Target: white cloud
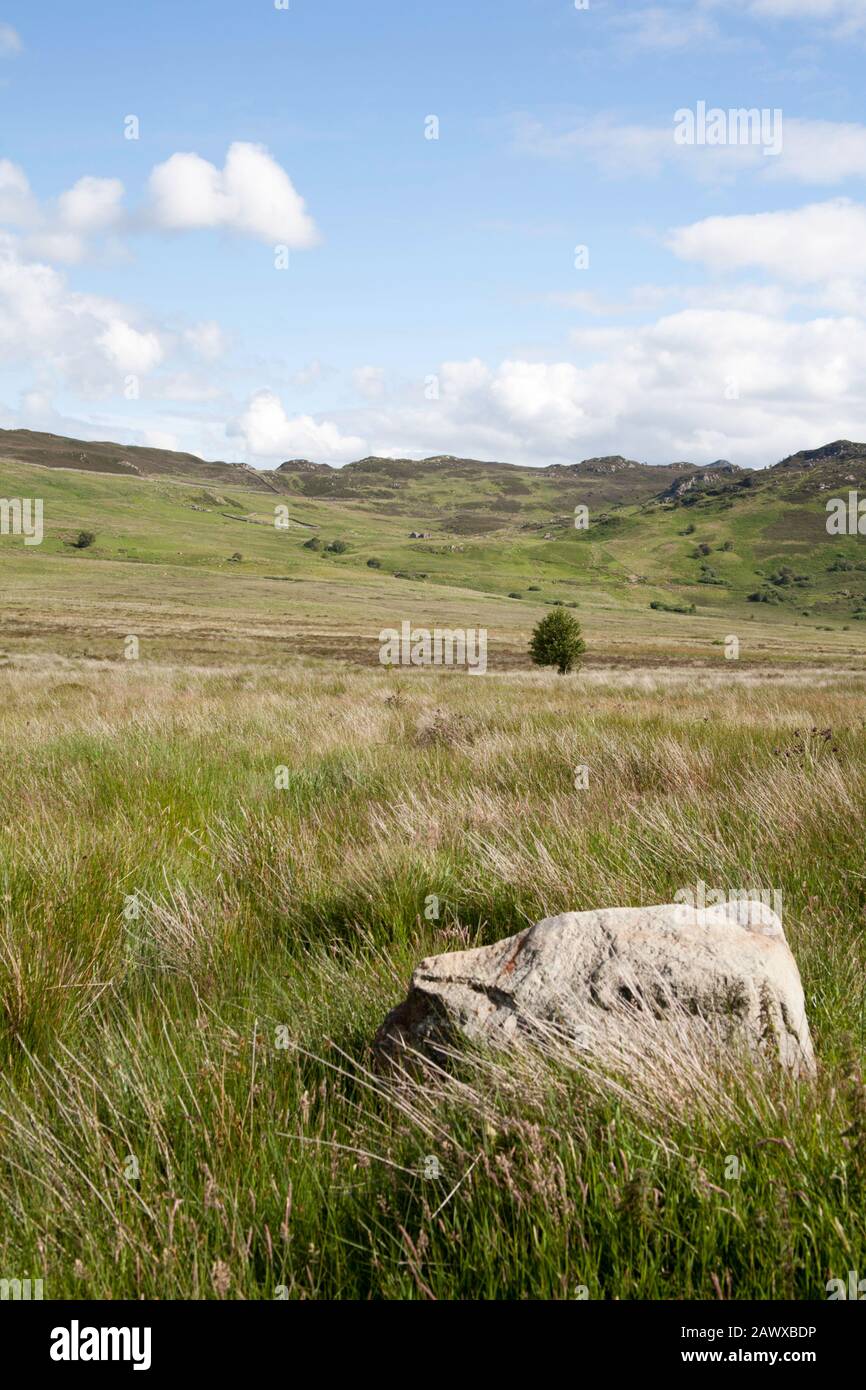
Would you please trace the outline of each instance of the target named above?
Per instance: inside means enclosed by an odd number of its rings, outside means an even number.
[[[22,245],[29,257],[62,264],[73,265],[83,260],[86,253],[86,245],[82,237],[74,233],[60,230],[56,231],[34,231],[24,239]]]
[[[383,369],[373,366],[364,366],[356,369],[352,372],[353,384],[359,393],[369,400],[376,400],[381,398],[385,391],[385,374]]]
[[[589,327],[573,332],[568,360],[533,361],[517,356],[493,365],[476,358],[440,364],[440,399],[426,400],[423,380],[393,386],[376,402],[324,416],[290,415],[274,391],[262,391],[251,398],[238,419],[223,427],[226,416],[217,404],[204,416],[186,416],[174,407],[163,420],[149,410],[146,429],[173,435],[183,447],[207,457],[239,457],[264,467],[298,455],[339,465],[368,453],[414,456],[445,453],[534,464],[569,462],[594,454],[616,452],[657,462],[690,458],[703,463],[724,455],[741,464],[765,465],[791,452],[839,437],[860,437],[866,412],[866,322],[863,314],[812,313],[807,321],[787,321],[785,296],[760,298],[753,312],[735,306],[740,287],[733,286],[726,307],[686,307],[641,325]],[[146,351],[135,336],[115,334],[117,351]],[[131,438],[116,420],[103,421],[102,437]],[[176,383],[156,373],[152,386],[174,398]],[[40,294],[31,285],[27,309],[39,310]],[[33,427],[60,428],[47,416],[29,421]],[[54,326],[43,317],[41,337],[56,337]],[[35,386],[29,396],[35,412],[41,398]],[[66,427],[59,432],[90,435],[95,431]],[[85,305],[78,316],[81,328],[87,326]],[[726,291],[711,289],[721,302]],[[192,391],[185,398],[205,402]],[[0,311],[0,348],[4,320]],[[13,352],[14,333],[6,345]]]
[[[122,216],[121,202],[124,192],[122,181],[112,178],[82,177],[53,203],[41,204],[32,191],[25,172],[10,160],[4,159],[0,161],[0,222],[19,228],[23,237],[22,248],[33,256],[55,262],[73,264],[83,259],[88,250],[87,236],[105,234],[119,224]]]
[[[222,171],[196,154],[177,153],[151,170],[145,224],[168,230],[221,227],[295,249],[312,246],[319,240],[315,225],[287,174],[263,147],[238,141],[230,146]],[[33,193],[24,170],[8,159],[0,159],[0,222],[18,228],[25,238],[24,249],[39,257],[62,263],[79,263],[92,249],[93,240],[129,230],[142,223],[126,217],[123,208],[124,186],[119,179],[85,175],[53,201],[40,203]]]
[[[143,432],[143,442],[147,447],[164,450],[177,451],[181,448],[176,434],[161,430],[150,429]]]
[[[74,389],[89,398],[122,393],[127,374],[148,378],[182,342],[173,334],[140,321],[140,316],[130,307],[104,297],[78,293],[70,288],[64,275],[52,266],[25,258],[13,234],[0,233],[0,363],[33,372],[33,390],[44,391],[61,387]]]
[[[72,230],[83,232],[100,231],[117,223],[121,216],[121,202],[124,192],[124,185],[119,179],[84,176],[75,183],[72,188],[60,195],[57,203],[62,225]]]
[[[622,300],[607,299],[593,291],[554,292],[546,297],[549,302],[596,317],[618,316],[626,313],[643,312],[659,306],[671,298],[682,297],[682,292],[673,287],[647,284],[634,287]]]
[[[223,355],[227,347],[225,335],[220,325],[215,321],[207,321],[194,325],[185,331],[184,335],[185,339],[197,356],[208,362],[213,362]]]
[[[519,152],[545,158],[565,158],[583,154],[605,173],[624,175],[630,173],[659,173],[666,160],[673,158],[677,152],[673,139],[673,124],[663,128],[618,122],[612,115],[596,115],[573,125],[553,129],[534,117],[520,116],[515,120],[514,133],[515,145]]]
[[[249,234],[268,243],[284,244],[294,249],[312,246],[318,239],[315,225],[288,175],[262,146],[236,141],[230,146],[222,171],[196,153],[176,153],[165,162],[154,167],[149,178],[150,214],[155,224],[168,229],[222,227]]]
[[[116,318],[111,320],[106,328],[95,340],[110,362],[117,366],[118,370],[123,373],[148,374],[163,360],[164,350],[158,335],[152,331],[142,332],[123,320]]]
[[[699,262],[714,272],[758,268],[792,282],[805,284],[866,276],[866,207],[846,199],[837,199],[792,211],[712,217],[674,230],[667,241],[670,249],[682,259]]]
[[[861,28],[866,24],[862,0],[745,0],[750,12],[759,17],[775,19],[813,19],[826,22],[837,22],[844,27]]]
[[[364,453],[364,441],[360,436],[344,435],[336,424],[328,421],[317,422],[310,414],[288,417],[278,396],[272,392],[265,390],[256,394],[249,402],[243,414],[229,432],[231,436],[241,438],[249,454],[257,458],[272,461],[298,457],[308,457],[315,461],[346,462]]]
[[[548,159],[585,158],[609,177],[656,177],[668,169],[703,182],[729,181],[742,173],[752,173],[768,179],[825,185],[866,178],[866,125],[782,116],[782,148],[779,154],[767,155],[759,144],[681,145],[675,143],[673,112],[669,123],[650,125],[622,122],[609,114],[595,116],[575,124],[554,129],[533,118],[519,117],[514,130],[518,150]]]
[[[828,184],[840,182],[848,178],[866,178],[866,125],[814,120],[788,119],[783,121],[784,147],[780,158],[767,159],[767,174],[772,177],[788,177],[813,184]]]
[[[435,409],[403,401],[379,411],[350,416],[345,424],[364,431],[374,452],[392,452],[395,441],[412,439],[412,452],[448,452],[537,464],[572,461],[589,455],[617,451],[656,462],[689,458],[706,462],[723,455],[743,464],[767,464],[794,450],[841,437],[859,437],[866,408],[866,323],[856,317],[819,317],[799,324],[766,314],[727,309],[685,309],[646,325],[585,330],[572,335],[576,361],[536,362],[514,359],[491,368],[469,363],[462,388],[443,393]]]
[[[141,315],[126,305],[94,295],[75,293],[56,266],[80,262],[90,250],[90,238],[112,232],[122,221],[123,184],[117,179],[84,176],[52,203],[39,204],[23,170],[10,160],[0,160],[0,221],[19,229],[14,233],[0,231],[0,360],[34,373],[37,394],[73,387],[91,400],[125,391],[127,375],[148,378],[167,362],[176,369],[153,384],[150,394],[166,396],[173,381],[181,400],[213,400],[215,385],[186,370],[185,358],[214,363],[227,348],[221,326],[214,320],[173,329],[141,323]]]
[[[17,32],[10,24],[0,23],[0,57],[15,57],[21,52],[23,47],[20,37]]]
[[[12,223],[14,225],[28,225],[37,220],[39,215],[38,204],[31,191],[28,179],[21,168],[8,159],[0,159],[0,221]]]
[[[557,436],[567,438],[579,435],[587,419],[587,400],[589,384],[585,373],[570,363],[533,363],[522,361],[506,361],[499,367],[489,386],[491,402],[510,427],[542,435],[551,440]]]
[[[437,375],[442,395],[446,398],[458,398],[487,388],[492,380],[491,370],[477,357],[466,361],[450,361],[443,363]]]
[[[314,359],[292,374],[291,379],[294,385],[305,387],[318,384],[325,380],[338,374],[336,369],[325,365],[319,359]]]
[[[661,51],[676,51],[698,44],[712,43],[717,46],[720,40],[719,28],[709,15],[700,10],[686,10],[682,7],[665,7],[650,5],[615,18],[614,23],[626,43],[632,47]]]
[[[161,372],[148,380],[146,394],[148,402],[159,400],[172,403],[197,404],[224,400],[225,384],[215,377],[195,370],[181,370]]]

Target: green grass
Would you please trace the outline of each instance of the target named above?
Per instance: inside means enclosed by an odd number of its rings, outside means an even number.
[[[864,879],[861,832],[866,796],[863,678],[841,672],[768,678],[717,659],[716,671],[493,675],[483,679],[240,661],[212,669],[47,657],[23,649],[0,673],[0,729],[12,756],[0,764],[0,1199],[4,1274],[44,1278],[46,1297],[311,1298],[572,1298],[581,1285],[595,1298],[825,1297],[824,1284],[866,1261],[866,1092],[864,1088]],[[646,1069],[622,1088],[563,1054],[509,1060],[465,1054],[450,1073],[392,1083],[371,1068],[370,1039],[424,954],[496,940],[549,913],[605,905],[662,902],[699,879],[717,886],[759,885],[782,889],[786,932],[800,967],[820,1069],[814,1087],[729,1067],[712,1058],[646,1057]],[[589,790],[573,789],[575,764],[590,766]],[[440,899],[438,920],[424,915],[431,894]],[[806,731],[832,726],[832,743]]]
[[[610,1297],[823,1297],[826,1281],[866,1265],[864,1042],[864,635],[860,538],[827,538],[814,478],[762,479],[745,492],[672,507],[629,498],[626,481],[382,465],[335,483],[334,497],[226,486],[212,479],[134,479],[0,462],[0,495],[44,498],[46,535],[41,547],[0,536],[4,618],[0,664],[0,966],[0,1262],[5,1277],[41,1277],[53,1297],[401,1298]],[[706,1056],[648,1052],[632,1076],[615,1078],[563,1051],[509,1059],[462,1054],[451,1072],[390,1081],[372,1068],[371,1039],[423,955],[497,940],[552,912],[667,901],[699,879],[712,886],[780,889],[819,1059],[818,1081],[801,1087]],[[489,629],[490,675],[388,673],[378,663],[380,628],[412,624]],[[558,601],[576,605],[588,648],[584,672],[566,679],[529,669],[531,627]],[[778,585],[779,605],[746,602],[786,565],[808,585]],[[570,518],[590,488],[590,529],[578,533]],[[305,549],[309,537],[346,542],[345,554]],[[82,528],[97,535],[85,552],[67,544]],[[589,790],[574,790],[575,765],[590,767]],[[278,503],[289,505],[290,530],[273,527]],[[140,661],[124,659],[127,636],[139,637]],[[739,638],[739,660],[724,659],[730,635]],[[703,563],[721,582],[700,584]]]
[[[407,619],[430,626],[487,627],[494,669],[526,668],[530,630],[555,601],[578,605],[592,665],[720,665],[719,645],[730,634],[738,635],[742,665],[845,663],[854,670],[866,665],[866,626],[854,615],[866,606],[866,570],[830,570],[838,549],[859,566],[862,538],[828,538],[808,546],[798,537],[804,509],[801,497],[745,495],[735,505],[712,495],[690,507],[630,506],[592,516],[589,532],[575,531],[545,474],[530,488],[528,517],[548,496],[548,522],[489,513],[498,528],[479,536],[451,532],[447,509],[409,516],[381,511],[382,499],[332,500],[182,481],[135,479],[0,461],[0,496],[44,498],[45,540],[28,548],[19,536],[0,536],[0,581],[4,596],[3,651],[123,661],[125,636],[138,635],[145,658],[195,667],[240,661],[251,666],[316,655],[375,665],[380,630]],[[784,565],[809,577],[811,588],[779,587],[780,604],[749,603],[746,598]],[[700,584],[700,561],[691,555],[702,542],[712,547],[708,560],[723,582]],[[345,554],[305,549],[309,537],[346,541]],[[791,515],[793,539],[766,541],[770,531]],[[80,551],[68,544],[82,529],[96,533],[95,545]],[[284,504],[292,521],[287,532],[274,527],[274,507]],[[458,484],[485,493],[493,484],[483,477]],[[409,529],[433,530],[434,539],[409,541]],[[695,610],[693,615],[650,608],[650,603]],[[818,525],[823,517],[822,493],[811,503]],[[424,487],[408,481],[408,495]]]
[[[768,586],[780,600],[778,612],[761,616],[772,624],[838,631],[866,607],[866,564],[861,537],[830,537],[825,530],[825,491],[816,490],[804,501],[800,479],[764,478],[751,489],[701,496],[687,506],[628,500],[591,506],[589,530],[574,529],[574,499],[593,498],[597,480],[526,473],[512,512],[497,506],[503,495],[496,471],[400,474],[397,507],[380,498],[376,487],[329,498],[161,479],[137,479],[0,461],[0,496],[38,496],[44,499],[45,539],[40,547],[25,547],[18,537],[0,537],[0,572],[10,591],[52,567],[59,583],[77,585],[101,565],[121,566],[126,583],[148,584],[141,571],[170,570],[173,582],[191,584],[204,575],[243,594],[251,581],[286,580],[351,587],[377,594],[377,609],[388,592],[399,603],[406,574],[438,603],[441,588],[461,593],[466,602],[507,601],[508,595],[537,585],[537,606],[575,599],[646,620],[651,601],[696,605],[703,616],[745,622],[755,616],[747,595]],[[802,585],[772,586],[771,577],[786,565],[805,579]],[[94,547],[79,552],[68,544],[81,528],[97,534]],[[288,507],[289,529],[275,528],[275,506]],[[336,539],[347,544],[344,555],[326,549]],[[703,564],[711,567],[715,583],[701,582]],[[409,540],[413,529],[432,532],[430,539]],[[311,536],[324,542],[320,551],[304,549]],[[371,557],[381,561],[381,572],[366,567]],[[833,569],[839,556],[853,568]]]

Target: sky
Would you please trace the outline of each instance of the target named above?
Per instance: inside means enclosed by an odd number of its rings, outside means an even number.
[[[171,448],[267,468],[297,456],[338,465],[370,454],[409,457],[449,454],[541,466],[615,453],[651,463],[725,459],[756,468],[838,438],[866,438],[866,0],[258,0],[0,1],[0,426]]]

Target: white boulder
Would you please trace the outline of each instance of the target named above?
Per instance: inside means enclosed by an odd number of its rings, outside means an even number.
[[[756,1055],[776,1058],[795,1075],[812,1073],[815,1065],[800,976],[778,916],[760,901],[743,901],[704,909],[679,904],[597,910],[553,916],[491,946],[435,956],[421,961],[413,975],[407,997],[385,1020],[375,1040],[378,1052],[392,1058],[413,1049],[428,1053],[462,1035],[474,1042],[505,1048],[552,1031],[591,1052],[603,1052],[605,1043],[649,1029],[694,1025],[722,1048],[744,1044]]]

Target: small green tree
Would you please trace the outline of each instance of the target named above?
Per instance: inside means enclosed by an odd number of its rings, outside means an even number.
[[[586,649],[579,624],[572,614],[564,608],[556,607],[540,621],[533,632],[530,644],[530,654],[534,664],[556,666],[559,674],[564,675],[573,669]]]
[[[94,533],[82,530],[78,534],[76,540],[72,543],[75,548],[84,549],[89,547],[94,544],[96,537]]]

